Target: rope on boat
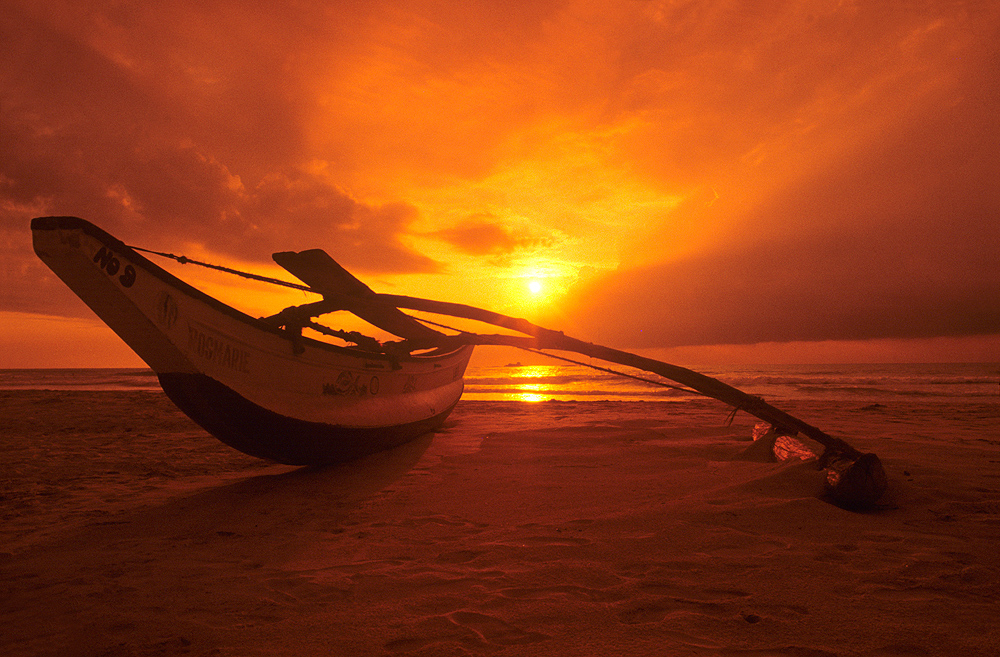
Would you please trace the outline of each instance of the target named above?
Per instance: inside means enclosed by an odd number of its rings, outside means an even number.
[[[308,286],[278,279],[211,264],[191,259],[183,255],[179,256],[171,253],[160,252],[139,247],[128,245],[131,249],[175,260],[181,264],[192,264],[240,276],[245,278],[273,284],[316,294],[321,294]]]
[[[175,260],[181,264],[191,264],[224,272],[245,278],[317,294],[320,294],[308,286],[200,261],[192,259],[186,256],[146,249],[128,244],[130,249]],[[614,375],[701,396],[709,396],[693,389],[623,372],[539,350],[522,347],[514,347],[523,351],[582,366]],[[355,332],[349,333],[328,328],[310,321],[306,326],[321,333],[363,346],[371,347],[369,340],[378,344],[373,338],[363,339],[367,337]],[[464,332],[449,326],[423,318],[415,317],[421,322],[460,333]]]

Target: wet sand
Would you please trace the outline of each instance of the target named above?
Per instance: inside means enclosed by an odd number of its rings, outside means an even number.
[[[986,655],[1000,652],[997,605],[1000,594],[1000,409],[997,404],[865,406],[812,402],[782,408],[882,458],[892,486],[883,508],[869,513],[845,512],[822,499],[822,475],[811,464],[741,461],[754,421],[742,414],[727,428],[725,407],[712,401],[673,403],[537,403],[461,402],[443,431],[396,450],[337,467],[310,469],[270,464],[232,451],[192,424],[158,392],[0,392],[3,439],[0,449],[0,655],[737,655],[810,657],[832,655]]]

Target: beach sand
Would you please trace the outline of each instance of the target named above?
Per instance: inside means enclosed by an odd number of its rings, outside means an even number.
[[[997,404],[950,406],[805,403],[782,408],[882,458],[892,486],[883,508],[866,514],[845,511],[822,500],[822,474],[809,463],[769,463],[741,460],[755,421],[741,414],[726,428],[727,409],[712,401],[669,403],[460,403],[443,431],[399,449],[340,466],[316,470],[271,464],[232,451],[192,424],[159,392],[0,392],[3,435],[0,469],[0,655],[736,655],[814,657],[833,655],[1000,655],[1000,435]]]

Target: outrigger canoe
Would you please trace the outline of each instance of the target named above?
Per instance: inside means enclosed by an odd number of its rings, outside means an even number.
[[[288,464],[320,464],[348,460],[395,446],[439,427],[462,396],[464,373],[475,345],[504,345],[527,349],[571,352],[651,372],[765,421],[761,436],[792,438],[800,434],[824,447],[817,463],[826,470],[827,488],[834,502],[848,508],[872,508],[887,490],[887,477],[878,456],[857,449],[754,396],[692,370],[570,337],[516,318],[462,304],[376,293],[319,249],[272,254],[275,261],[306,284],[300,285],[127,245],[87,221],[73,217],[43,217],[32,220],[35,253],[153,369],[168,397],[198,424],[225,443],[248,454]],[[140,250],[318,294],[322,301],[287,308],[267,318],[253,318],[197,290],[139,254]],[[399,309],[457,317],[502,327],[520,334],[443,333]],[[403,340],[389,342],[326,328],[312,319],[342,309]],[[350,344],[343,346],[303,336],[305,326]]]
[[[464,387],[463,376],[474,348],[470,344],[412,354],[401,352],[390,354],[332,344],[248,315],[190,286],[92,223],[73,217],[45,217],[31,221],[35,253],[155,372],[166,395],[195,422],[223,442],[247,454],[289,464],[320,464],[349,460],[399,445],[439,427],[460,399]]]

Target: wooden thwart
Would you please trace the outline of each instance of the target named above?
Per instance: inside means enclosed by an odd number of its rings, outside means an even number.
[[[340,310],[349,311],[373,325],[395,335],[421,343],[436,343],[447,335],[430,328],[392,306],[378,299],[376,293],[342,267],[321,248],[298,252],[279,252],[272,255],[274,261],[325,297],[323,302],[297,307],[297,309],[309,308],[312,316]]]

